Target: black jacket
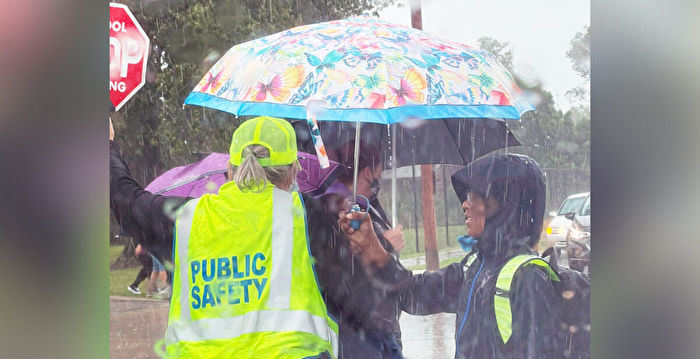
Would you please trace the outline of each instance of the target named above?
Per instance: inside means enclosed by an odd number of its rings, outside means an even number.
[[[408,280],[408,273],[403,269],[398,261],[392,258],[387,266],[379,270],[373,268],[365,269],[349,249],[349,243],[337,226],[337,213],[327,213],[319,201],[302,193],[307,214],[309,239],[312,255],[315,260],[315,271],[330,314],[335,320],[364,333],[369,340],[380,338],[392,333],[392,316],[383,308],[389,304],[394,307],[398,299],[398,284]],[[175,210],[190,198],[155,195],[147,191],[133,179],[127,166],[123,161],[115,145],[110,142],[110,206],[123,229],[150,252],[165,263],[172,262],[172,250]]]
[[[512,336],[505,345],[497,328],[494,311],[494,298],[496,280],[501,267],[513,256],[526,253],[536,254],[531,250],[541,231],[545,196],[543,174],[536,162],[529,157],[517,155],[496,155],[478,160],[454,174],[451,181],[461,201],[465,200],[468,189],[497,199],[501,207],[492,217],[487,218],[484,232],[478,240],[475,251],[477,258],[467,269],[460,263],[454,263],[436,272],[413,276],[402,294],[400,302],[401,309],[409,313],[423,315],[441,312],[456,313],[456,358],[560,358],[561,331],[557,329],[558,319],[559,299],[546,272],[536,266],[526,266],[516,273],[511,290]]]
[[[378,336],[367,335],[364,328],[360,325],[342,321],[339,322],[340,347],[339,358],[401,358],[402,345],[401,340],[401,333],[399,321],[400,310],[396,303],[396,298],[392,297],[387,301],[382,303],[375,310],[382,313],[378,316],[384,322],[383,327],[392,328],[392,332],[385,332]],[[376,198],[372,198],[369,203],[373,209],[369,211],[375,230],[384,249],[398,258],[398,254],[389,241],[382,237],[383,233],[391,227],[381,206]],[[324,206],[331,212],[338,212],[342,207],[342,203],[347,199],[337,193],[329,193],[318,197]],[[358,284],[365,281],[361,276]],[[407,270],[404,274],[404,278],[408,278]],[[385,290],[395,290],[390,287]],[[393,284],[398,288],[399,283]]]

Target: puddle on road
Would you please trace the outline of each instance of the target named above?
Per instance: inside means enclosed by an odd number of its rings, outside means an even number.
[[[426,316],[413,316],[402,312],[400,323],[402,332],[403,354],[406,359],[447,359],[454,358],[455,342],[454,344],[455,321],[455,314],[442,313]]]

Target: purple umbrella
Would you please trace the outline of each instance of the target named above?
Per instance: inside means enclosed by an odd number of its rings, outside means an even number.
[[[230,155],[221,153],[212,153],[200,161],[190,164],[173,168],[169,170],[151,182],[145,189],[155,194],[189,197],[199,197],[207,193],[216,193],[221,185],[226,182],[227,163]],[[338,169],[342,167],[338,162],[330,161],[330,167],[326,169],[321,169],[317,156],[299,151],[298,157],[302,170],[298,172],[297,181],[301,192],[309,192],[314,195],[322,191],[333,182]]]

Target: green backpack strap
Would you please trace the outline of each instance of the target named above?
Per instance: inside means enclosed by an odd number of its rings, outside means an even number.
[[[460,262],[462,273],[466,273],[469,267],[474,262],[478,255],[478,251],[474,250],[471,250]]]
[[[512,332],[512,319],[510,291],[514,276],[519,268],[529,265],[536,265],[544,269],[549,275],[551,280],[558,282],[559,278],[546,261],[537,256],[526,254],[516,256],[510,259],[501,269],[498,276],[494,298],[494,310],[498,329],[504,344],[510,339]]]
[[[476,251],[472,251],[467,254],[467,255],[461,262],[463,271],[466,272],[467,268],[474,262],[477,257],[477,253]]]

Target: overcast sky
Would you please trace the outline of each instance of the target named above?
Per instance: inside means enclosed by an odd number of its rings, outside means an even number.
[[[488,36],[511,44],[514,57],[515,72],[529,79],[534,79],[542,83],[543,88],[553,93],[557,107],[565,112],[572,105],[565,95],[566,91],[583,83],[582,79],[572,70],[570,61],[566,56],[572,37],[590,23],[590,0],[535,0],[531,1],[515,0],[421,0],[423,30],[443,38],[475,46],[479,37]],[[380,12],[380,17],[387,21],[410,26],[410,13],[408,0],[397,0],[397,4]],[[400,9],[398,3],[405,4]]]

